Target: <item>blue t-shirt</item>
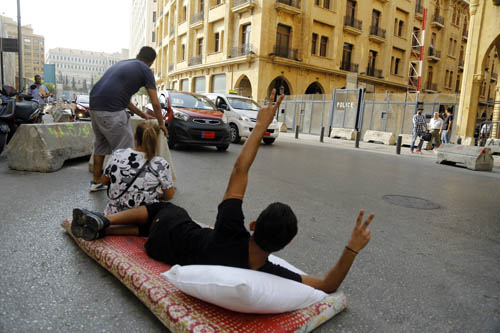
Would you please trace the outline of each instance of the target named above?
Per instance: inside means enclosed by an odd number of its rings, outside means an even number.
[[[149,89],[156,89],[155,80],[153,73],[149,67],[143,61],[136,59],[130,59],[118,62],[107,70],[90,92],[90,109],[98,111],[120,111],[125,109],[128,105],[132,96],[143,86]]]

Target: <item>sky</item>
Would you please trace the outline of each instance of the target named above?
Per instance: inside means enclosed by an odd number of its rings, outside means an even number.
[[[39,34],[45,36],[45,52],[52,48],[61,47],[109,53],[120,52],[122,48],[129,48],[130,0],[20,0],[21,8],[21,25],[31,24],[35,34]],[[1,0],[0,14],[11,18],[17,21],[17,0]]]

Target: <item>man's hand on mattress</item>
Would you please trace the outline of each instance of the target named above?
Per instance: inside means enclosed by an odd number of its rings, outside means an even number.
[[[358,217],[347,246],[348,248],[358,252],[364,248],[368,243],[370,239],[371,235],[371,231],[367,228],[375,216],[372,212],[363,224],[363,220],[364,212],[365,211],[361,210]]]

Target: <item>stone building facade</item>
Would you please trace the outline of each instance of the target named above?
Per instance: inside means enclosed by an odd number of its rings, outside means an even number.
[[[153,26],[156,21],[156,0],[132,0],[130,8],[130,39],[129,58],[135,58],[142,46],[147,46],[154,47],[156,40],[156,31],[154,31]]]
[[[158,18],[154,27],[157,38],[156,47],[158,54],[155,70],[158,87],[200,92],[225,91],[236,88],[242,94],[262,101],[274,87],[286,94],[331,93],[332,89],[350,86],[366,87],[368,91],[401,93],[413,89],[417,82],[410,76],[410,62],[416,63],[420,52],[418,46],[425,8],[427,12],[421,87],[421,92],[451,94],[460,92],[468,29],[468,1],[460,0],[368,0],[364,1],[344,0],[313,0],[309,1],[291,0],[157,0]]]

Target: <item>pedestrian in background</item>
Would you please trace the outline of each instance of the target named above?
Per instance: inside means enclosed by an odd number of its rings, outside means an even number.
[[[432,136],[431,144],[432,143],[433,144],[433,148],[438,147],[441,145],[440,135],[440,131],[443,124],[443,120],[440,117],[438,112],[435,112],[433,117],[430,121],[429,125]]]
[[[117,149],[130,148],[134,146],[134,135],[131,129],[129,119],[130,115],[126,112],[127,108],[144,119],[149,119],[150,117],[137,108],[131,101],[132,96],[142,87],[146,87],[160,129],[167,135],[167,131],[163,118],[160,104],[157,96],[155,78],[150,68],[156,57],[156,53],[152,47],[143,47],[135,59],[131,59],[120,61],[108,69],[90,92],[90,112],[93,130],[95,135],[94,152],[93,177],[89,190],[93,192],[108,188],[101,180],[104,160],[105,156],[110,154]]]
[[[41,76],[37,74],[37,75],[34,76],[35,83],[31,85],[28,89],[28,95],[33,97],[33,100],[37,101],[42,109],[43,109],[46,103],[46,99],[52,94],[50,94],[48,89],[41,81]]]
[[[410,147],[410,152],[413,153],[414,151],[415,142],[417,138],[420,138],[419,144],[418,144],[416,152],[421,154],[422,153],[421,149],[424,142],[424,140],[422,137],[427,128],[426,120],[424,115],[422,114],[423,108],[424,107],[419,105],[417,109],[417,114],[414,115],[413,120],[413,124],[412,139]]]
[[[451,135],[451,130],[453,122],[453,116],[451,108],[446,109],[446,117],[440,130],[441,138],[442,143],[449,143],[450,133]]]
[[[485,122],[482,126],[480,130],[480,146],[485,146],[487,139],[488,139],[491,132],[491,123],[489,122]]]

